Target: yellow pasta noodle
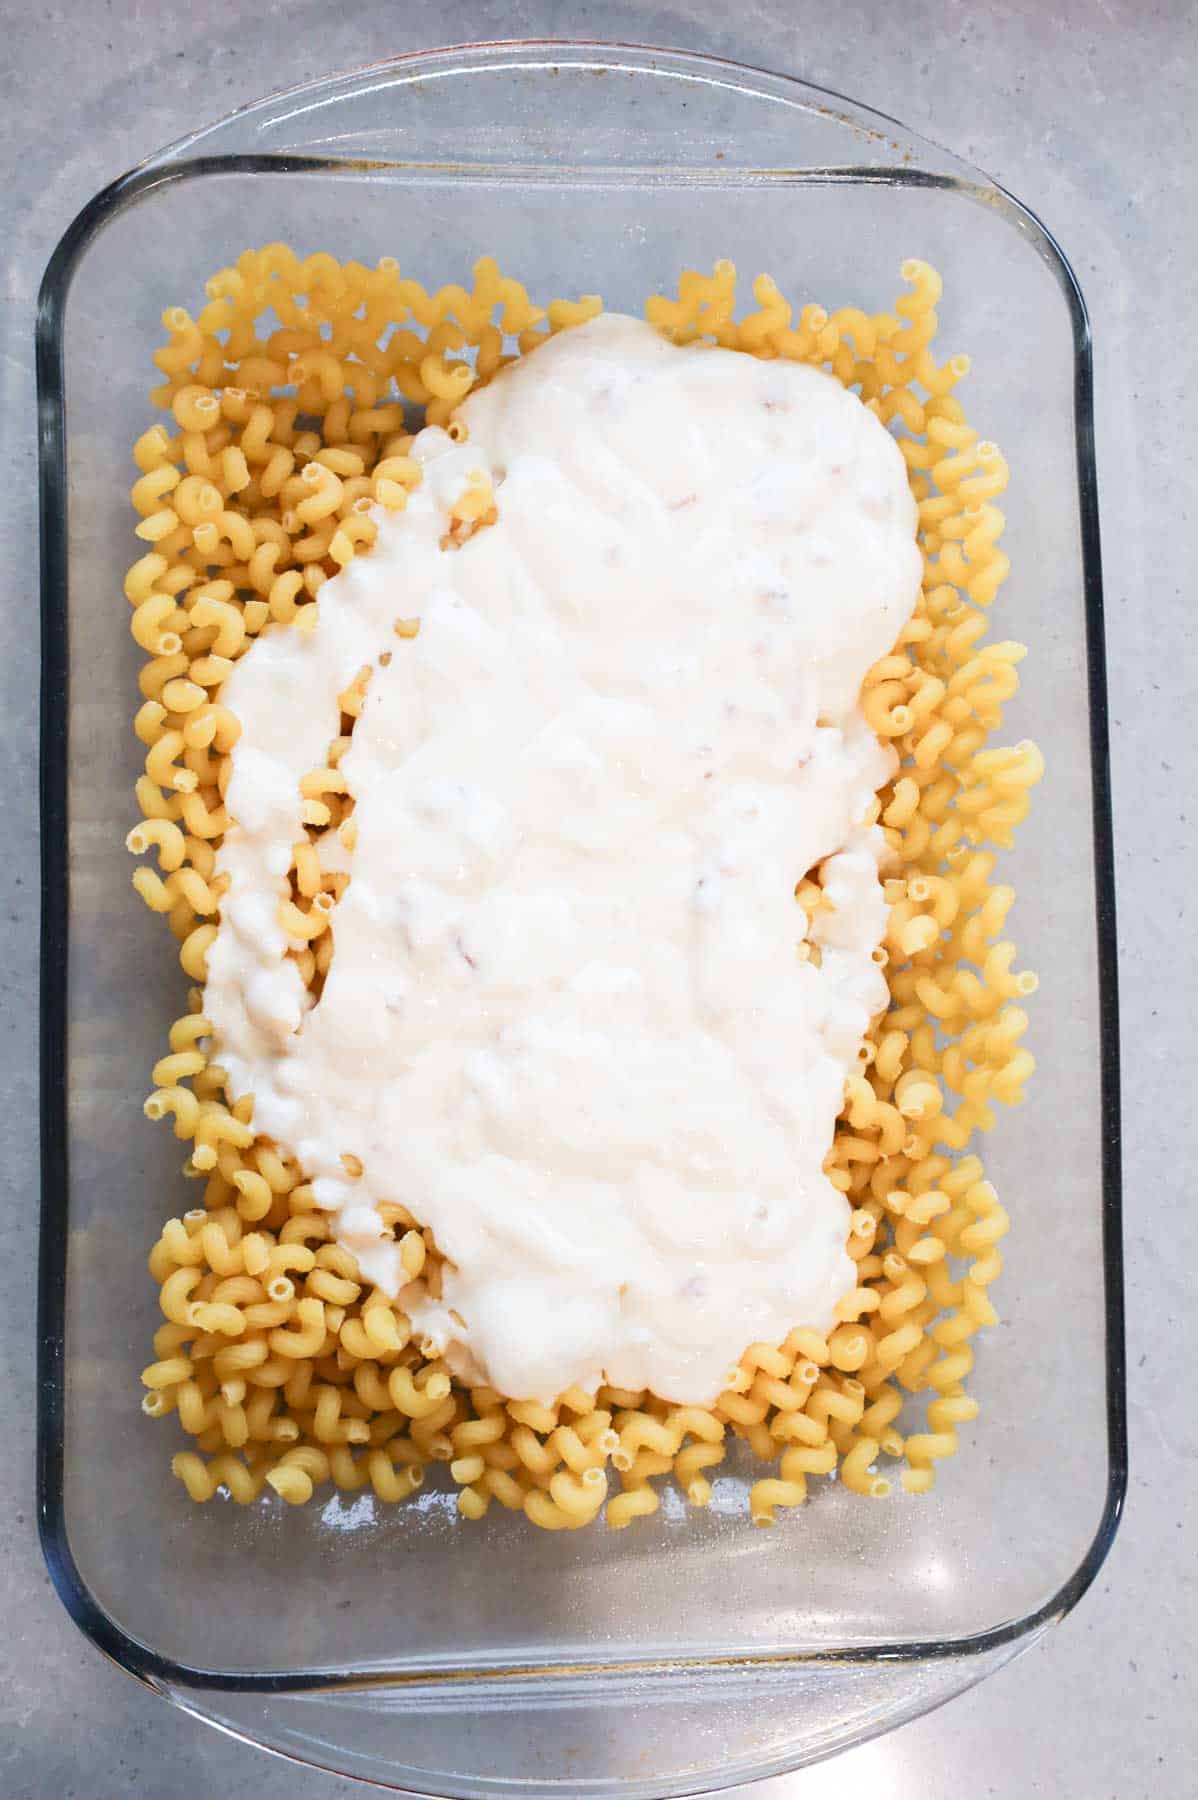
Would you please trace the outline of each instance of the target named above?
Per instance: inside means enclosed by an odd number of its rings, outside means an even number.
[[[481,1519],[494,1501],[548,1530],[579,1529],[602,1513],[616,1530],[657,1512],[663,1478],[702,1508],[735,1440],[770,1466],[749,1488],[748,1515],[762,1526],[806,1502],[812,1480],[836,1473],[851,1492],[882,1499],[892,1487],[880,1461],[895,1458],[904,1491],[924,1493],[978,1409],[966,1391],[975,1334],[998,1318],[990,1296],[1009,1219],[969,1142],[1021,1099],[1034,1069],[1023,1003],[1036,988],[1005,931],[1014,892],[993,877],[1044,768],[1034,743],[996,743],[1024,647],[987,638],[988,612],[1008,571],[997,504],[1009,474],[1000,450],[971,427],[956,395],[969,359],[934,357],[940,277],[912,259],[891,313],[796,303],[763,274],[739,322],[734,265],[682,272],[676,295],[649,298],[645,316],[678,344],[704,338],[745,353],[826,368],[896,432],[917,506],[925,578],[913,616],[863,685],[862,710],[902,765],[872,811],[893,849],[887,934],[876,955],[892,994],[852,1075],[825,1168],[851,1206],[848,1248],[858,1274],[827,1338],[798,1323],[782,1344],[750,1345],[711,1408],[679,1407],[648,1393],[570,1390],[548,1408],[457,1383],[337,1245],[299,1167],[253,1128],[250,1102],[229,1106],[197,986],[156,1067],[145,1111],[187,1141],[202,1203],[166,1222],[148,1260],[165,1318],[142,1376],[148,1417],[173,1416],[193,1442],[171,1465],[190,1498],[306,1502],[323,1482],[397,1502],[417,1491],[429,1461],[447,1462],[463,1518]],[[136,440],[131,495],[143,548],[125,580],[132,635],[145,654],[135,728],[146,757],[128,849],[141,858],[132,885],[171,926],[187,976],[201,984],[222,896],[213,852],[228,823],[222,799],[238,722],[220,702],[223,680],[266,624],[305,630],[322,583],[374,542],[373,504],[398,512],[419,480],[404,405],[460,436],[455,406],[509,360],[601,310],[595,295],[540,306],[488,256],[475,263],[472,284],[427,291],[385,256],[373,267],[267,244],[211,278],[199,316],[168,308],[154,399],[171,417]],[[280,910],[301,975],[317,993],[334,946],[329,917],[344,877],[325,873],[315,836],[331,829],[352,849],[353,803],[338,769],[371,674],[366,667],[341,696],[342,734],[302,784],[305,826]],[[441,1260],[434,1239],[402,1205],[387,1209],[406,1275],[439,1291]],[[495,496],[481,471],[454,506],[455,542],[494,519]],[[809,919],[826,904],[818,868],[795,888]],[[929,1394],[924,1429],[902,1430],[905,1395]],[[398,619],[397,637],[415,637],[419,621]]]

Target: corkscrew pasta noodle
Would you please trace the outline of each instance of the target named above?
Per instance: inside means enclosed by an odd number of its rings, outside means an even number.
[[[880,1499],[890,1491],[884,1458],[910,1494],[926,1491],[978,1407],[966,1391],[975,1334],[998,1319],[990,1297],[1009,1220],[971,1142],[1021,1099],[1035,1061],[1022,1043],[1035,976],[1019,969],[1005,923],[1015,894],[995,876],[1044,766],[1034,743],[995,743],[1025,647],[988,637],[988,611],[1008,571],[997,504],[1009,476],[1001,451],[971,427],[956,394],[968,357],[933,358],[941,280],[927,263],[908,260],[892,313],[792,305],[767,274],[753,282],[754,308],[736,320],[737,275],[730,261],[681,275],[676,295],[649,298],[646,317],[678,344],[704,338],[754,356],[791,358],[829,371],[896,432],[917,506],[925,575],[917,607],[894,647],[866,676],[862,709],[902,762],[875,811],[895,855],[887,933],[875,959],[887,970],[891,1007],[874,1022],[846,1096],[825,1169],[853,1206],[847,1247],[858,1276],[826,1338],[798,1323],[781,1344],[750,1345],[710,1410],[609,1387],[536,1405],[456,1382],[330,1234],[301,1170],[252,1127],[252,1099],[229,1105],[196,985],[155,1070],[145,1112],[188,1142],[199,1204],[165,1223],[148,1259],[164,1318],[142,1377],[149,1418],[175,1417],[193,1443],[171,1465],[191,1499],[308,1501],[324,1482],[398,1502],[417,1492],[429,1462],[446,1463],[464,1518],[481,1519],[494,1503],[552,1531],[605,1519],[616,1530],[657,1511],[663,1477],[703,1508],[734,1439],[769,1467],[749,1489],[749,1516],[762,1526],[805,1501],[811,1478],[836,1474],[852,1492]],[[219,702],[224,678],[267,624],[310,627],[323,582],[373,543],[372,504],[401,512],[418,480],[404,406],[453,431],[456,404],[506,363],[601,310],[596,295],[538,305],[487,256],[475,264],[472,284],[428,292],[387,257],[373,267],[270,244],[214,275],[198,317],[169,308],[153,400],[171,416],[137,439],[131,496],[144,549],[125,578],[134,639],[145,653],[135,725],[146,759],[135,793],[143,818],[128,834],[137,893],[168,922],[190,981],[201,985],[222,895],[213,867],[238,720]],[[334,950],[328,915],[347,877],[325,872],[312,837],[295,846],[286,918],[304,979],[317,994]],[[353,802],[338,771],[371,671],[343,693],[341,733],[302,785],[305,826],[353,846]],[[407,1273],[439,1293],[439,1248],[417,1219],[398,1204],[385,1209]],[[452,534],[458,542],[496,516],[489,482],[479,481],[455,504]],[[905,1395],[926,1394],[925,1429],[903,1431]],[[797,889],[809,916],[822,902],[818,868]]]

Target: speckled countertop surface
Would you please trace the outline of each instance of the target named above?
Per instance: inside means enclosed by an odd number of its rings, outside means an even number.
[[[329,1800],[363,1790],[244,1749],[168,1707],[107,1665],[71,1625],[49,1585],[37,1547],[33,1506],[36,947],[36,551],[32,313],[41,270],[64,227],[98,187],[172,137],[269,89],[392,53],[450,41],[549,34],[678,44],[793,72],[890,112],[987,169],[1034,208],[1059,235],[1088,293],[1097,344],[1097,419],[1109,633],[1123,1016],[1132,1471],[1127,1518],[1109,1562],[1075,1613],[1035,1649],[942,1711],[810,1772],[751,1789],[762,1800],[1062,1796],[1125,1800],[1197,1793],[1194,1664],[1198,1633],[1194,1546],[1198,1433],[1189,1378],[1198,1350],[1185,1224],[1191,1185],[1187,1149],[1193,1057],[1194,799],[1184,779],[1198,666],[1193,610],[1195,427],[1188,356],[1198,261],[1193,175],[1198,9],[1182,0],[939,0],[745,1],[737,8],[690,0],[667,6],[632,1],[348,0],[202,0],[168,11],[142,0],[81,0],[9,10],[0,80],[0,260],[3,264],[0,643],[5,869],[0,907],[0,1154],[8,1252],[0,1266],[0,1792],[10,1800],[187,1799],[209,1793]]]

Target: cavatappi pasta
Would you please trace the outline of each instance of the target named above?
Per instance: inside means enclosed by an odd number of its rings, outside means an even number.
[[[1022,1043],[1035,976],[1019,970],[1004,926],[1015,894],[994,873],[1043,768],[1034,744],[994,745],[1024,647],[987,638],[987,611],[1008,571],[997,499],[1008,481],[1003,455],[969,425],[954,392],[969,359],[933,357],[940,279],[926,263],[908,261],[893,314],[792,306],[764,274],[753,285],[755,308],[737,321],[734,266],[684,272],[675,298],[650,298],[646,316],[679,343],[702,337],[756,356],[793,358],[831,371],[897,432],[917,506],[926,573],[918,606],[895,647],[868,675],[862,702],[873,729],[896,745],[902,766],[876,806],[896,856],[887,936],[877,952],[892,993],[849,1082],[826,1170],[852,1203],[849,1249],[859,1276],[827,1338],[798,1325],[781,1344],[751,1344],[712,1409],[673,1405],[644,1392],[568,1390],[550,1407],[459,1385],[335,1242],[300,1169],[254,1131],[250,1099],[229,1106],[196,986],[157,1066],[145,1111],[187,1142],[200,1203],[166,1223],[149,1259],[164,1314],[143,1379],[148,1416],[175,1415],[195,1446],[174,1456],[173,1471],[197,1502],[221,1490],[246,1505],[268,1488],[297,1505],[324,1482],[398,1501],[415,1492],[430,1461],[447,1463],[464,1517],[480,1519],[495,1502],[548,1529],[580,1527],[601,1513],[617,1529],[658,1509],[657,1481],[668,1476],[700,1507],[735,1438],[771,1469],[750,1488],[750,1516],[764,1526],[806,1498],[809,1477],[834,1475],[864,1496],[890,1492],[880,1461],[898,1466],[905,1490],[925,1491],[978,1408],[966,1391],[975,1332],[997,1319],[990,1296],[1009,1219],[969,1143],[1021,1097],[1034,1061]],[[270,244],[212,278],[200,316],[169,309],[154,400],[172,416],[138,439],[132,497],[145,550],[126,578],[133,636],[146,655],[135,729],[147,752],[128,849],[143,857],[132,884],[175,933],[185,973],[200,984],[222,896],[214,852],[228,821],[222,801],[239,724],[220,703],[223,679],[266,623],[310,626],[322,583],[374,540],[373,504],[399,512],[418,477],[404,407],[454,431],[454,406],[506,362],[601,309],[597,296],[539,306],[488,257],[475,264],[473,285],[428,292],[386,258],[372,268]],[[346,876],[325,873],[309,836],[294,849],[288,918],[304,980],[318,993],[334,949],[330,915]],[[354,843],[353,802],[339,773],[370,671],[343,693],[340,735],[302,785],[305,825]],[[437,1244],[398,1204],[387,1217],[408,1272],[440,1291]],[[452,535],[463,538],[495,517],[489,491],[461,499]],[[927,1394],[924,1429],[904,1431],[905,1395]],[[808,912],[822,903],[818,868],[796,890]]]

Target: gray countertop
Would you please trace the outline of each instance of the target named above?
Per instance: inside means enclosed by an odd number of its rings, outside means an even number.
[[[1099,460],[1108,609],[1123,1012],[1132,1475],[1127,1516],[1110,1561],[1073,1615],[1023,1658],[938,1713],[814,1770],[756,1788],[762,1800],[821,1800],[821,1796],[1082,1796],[1123,1800],[1196,1793],[1194,1660],[1198,1623],[1192,1530],[1198,1516],[1198,1430],[1190,1386],[1198,1342],[1182,1221],[1192,1200],[1183,1134],[1192,1115],[1195,801],[1182,782],[1198,666],[1191,616],[1197,429],[1188,389],[1198,240],[1193,171],[1198,11],[1183,0],[904,0],[641,3],[634,0],[455,1],[197,0],[169,11],[141,0],[64,0],[7,12],[0,123],[3,304],[0,665],[6,862],[0,935],[0,1153],[11,1254],[0,1263],[0,1791],[11,1800],[104,1800],[127,1793],[183,1800],[209,1792],[323,1800],[360,1791],[351,1783],[291,1769],[174,1711],[107,1665],[70,1624],[51,1588],[37,1548],[33,1499],[36,946],[36,554],[32,313],[41,270],[64,227],[100,185],[181,132],[275,87],[392,53],[449,41],[545,34],[644,41],[707,50],[799,74],[889,112],[986,168],[1043,216],[1077,266],[1095,320]]]

